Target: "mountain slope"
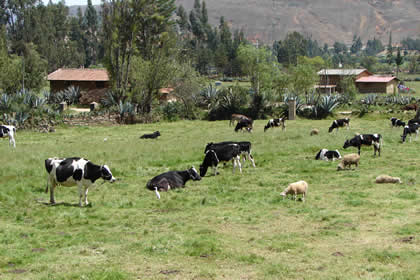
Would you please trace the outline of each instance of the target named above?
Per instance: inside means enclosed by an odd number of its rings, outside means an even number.
[[[361,36],[363,43],[374,37],[381,39],[383,43],[388,43],[389,31],[392,30],[393,43],[407,37],[414,37],[420,35],[420,0],[295,0],[291,1],[285,0],[206,0],[210,23],[217,24],[221,16],[232,23],[234,29],[243,28],[249,38],[258,38],[267,43],[277,40],[283,39],[288,32],[296,31],[312,37],[320,42],[325,42],[331,45],[336,41],[344,42],[350,44],[354,35]],[[182,4],[189,13],[195,0],[176,0],[177,5]]]

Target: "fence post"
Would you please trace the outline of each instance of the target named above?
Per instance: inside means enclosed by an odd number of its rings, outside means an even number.
[[[290,120],[295,120],[296,118],[296,100],[289,100],[288,102],[289,108],[288,113],[289,111],[288,118]]]
[[[61,102],[59,105],[59,111],[62,112],[67,109],[67,103],[65,102]]]

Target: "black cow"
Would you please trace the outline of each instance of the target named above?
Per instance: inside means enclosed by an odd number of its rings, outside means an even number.
[[[361,134],[363,135],[358,135],[353,138],[349,140],[346,140],[343,146],[344,149],[351,146],[359,148],[358,149],[358,153],[360,156],[360,149],[362,145],[366,145],[369,146],[373,144],[374,148],[374,156],[376,156],[376,151],[378,151],[378,156],[380,156],[380,150],[382,142],[382,136],[379,134]]]
[[[266,124],[264,128],[264,131],[265,133],[268,128],[278,127],[282,127],[282,131],[284,131],[286,129],[285,126],[285,118],[279,118],[275,119],[270,119],[267,124]]]
[[[159,131],[155,131],[154,133],[149,134],[145,134],[140,137],[140,139],[155,139],[160,136],[161,136],[160,132]]]
[[[334,150],[321,149],[317,154],[315,158],[317,160],[323,160],[327,161],[330,160],[341,159],[341,156],[338,150],[332,151]]]
[[[420,126],[420,125],[416,123],[414,124],[408,125],[404,127],[403,131],[403,135],[401,135],[401,139],[402,143],[404,143],[406,139],[407,135],[409,135],[410,141],[411,143],[411,134],[415,133],[416,135],[416,139],[415,137],[416,141],[418,136],[419,131],[418,130]]]
[[[333,121],[333,122],[329,128],[328,132],[331,133],[335,128],[338,133],[338,128],[341,127],[347,126],[347,129],[349,129],[349,125],[350,119],[348,118],[344,118],[342,119],[338,119]]]
[[[240,155],[241,153],[239,144],[228,144],[226,145],[215,146],[205,152],[205,156],[203,162],[200,166],[200,177],[204,177],[209,167],[213,167],[214,175],[218,174],[217,173],[217,166],[219,162],[223,162],[232,161],[233,165],[233,173],[238,165],[240,172],[242,172],[240,161]]]
[[[240,130],[242,131],[244,129],[249,132],[251,132],[253,128],[253,120],[249,119],[240,119],[237,123],[235,128],[234,131],[237,132]]]
[[[226,142],[221,142],[215,143],[211,142],[206,145],[204,153],[205,153],[213,147],[222,146],[224,145],[235,144],[239,145],[241,153],[243,157],[243,162],[244,164],[247,158],[251,161],[251,162],[254,168],[256,167],[255,164],[254,159],[251,153],[251,146],[252,146],[251,142],[247,141],[241,141],[237,142],[233,141],[224,141]]]
[[[150,190],[155,190],[159,199],[160,197],[157,191],[167,191],[175,188],[184,187],[186,182],[191,179],[194,181],[201,180],[201,178],[197,171],[194,167],[190,167],[192,168],[182,171],[171,171],[163,173],[154,177],[146,184],[146,188]]]
[[[48,192],[48,187],[50,190],[50,203],[55,205],[54,192],[56,185],[71,186],[77,185],[79,190],[79,206],[82,206],[82,197],[84,196],[85,205],[89,204],[87,199],[88,189],[97,179],[101,178],[112,183],[116,180],[113,176],[108,166],[106,165],[97,165],[84,158],[73,157],[71,158],[49,158],[45,160],[45,168],[49,175],[45,192]]]
[[[403,126],[403,128],[406,124],[405,122],[401,121],[401,120],[394,117],[390,119],[391,123],[391,127],[396,127]]]

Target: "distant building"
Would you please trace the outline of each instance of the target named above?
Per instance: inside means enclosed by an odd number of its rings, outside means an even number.
[[[397,85],[398,87],[399,79],[393,76],[379,76],[374,75],[370,76],[362,77],[356,80],[356,86],[360,93],[385,93],[389,94],[396,93],[398,90]]]
[[[318,72],[318,76],[320,77],[320,81],[316,88],[321,91],[327,93],[338,92],[342,92],[341,82],[349,77],[353,79],[354,81],[363,77],[369,76],[373,75],[368,70],[364,69],[323,69]]]
[[[108,73],[106,69],[73,69],[61,68],[49,74],[47,79],[50,83],[50,89],[52,93],[55,93],[66,89],[71,86],[77,87],[80,89],[82,96],[79,101],[83,104],[88,104],[93,101],[100,102],[100,98],[101,100],[110,86],[110,81]]]

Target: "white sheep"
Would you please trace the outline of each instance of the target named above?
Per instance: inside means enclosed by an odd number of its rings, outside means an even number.
[[[306,182],[302,180],[302,181],[295,182],[288,185],[288,186],[280,195],[284,197],[292,193],[294,200],[296,200],[296,196],[299,194],[302,194],[302,201],[305,201],[305,198],[308,190],[308,186],[307,182]]]
[[[317,135],[319,134],[319,130],[314,128],[314,129],[311,130],[310,135],[310,136]]]
[[[342,161],[338,164],[337,169],[337,171],[346,169],[346,167],[352,168],[351,167],[351,165],[354,164],[356,165],[356,169],[357,168],[359,163],[360,157],[360,155],[354,153],[352,154],[348,154],[343,157]]]
[[[398,177],[393,177],[386,175],[378,175],[380,176],[376,177],[376,183],[397,183],[401,184],[402,182],[400,178]]]

